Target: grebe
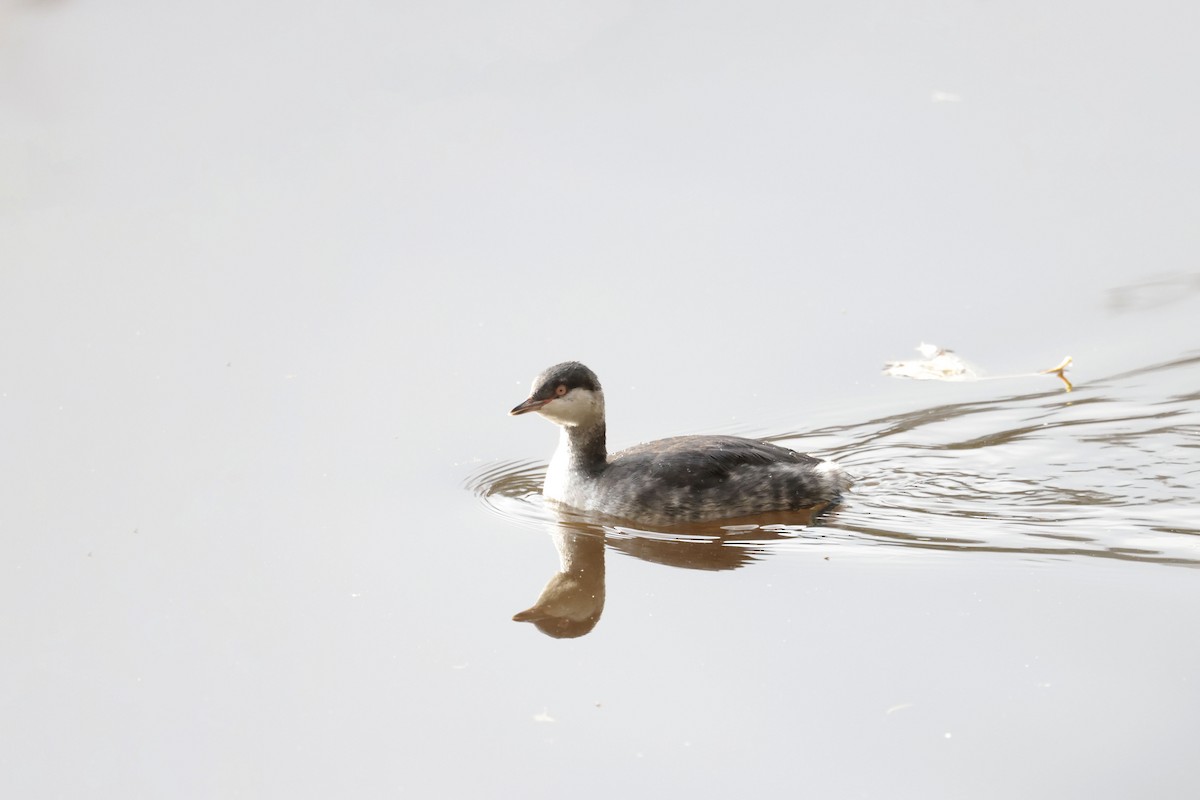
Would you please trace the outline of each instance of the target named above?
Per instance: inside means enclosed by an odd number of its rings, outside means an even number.
[[[680,436],[637,445],[611,456],[607,454],[604,396],[596,375],[580,362],[565,362],[549,368],[535,378],[529,398],[511,410],[513,416],[535,411],[561,427],[559,443],[549,467],[542,492],[547,498],[577,509],[631,520],[659,524],[708,521],[771,512],[802,509],[835,502],[852,481],[837,464],[764,442],[732,436]]]

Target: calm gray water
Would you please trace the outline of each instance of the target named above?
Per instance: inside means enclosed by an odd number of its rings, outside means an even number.
[[[21,798],[779,796],[922,798],[1190,797],[1200,789],[1190,758],[1200,732],[1200,457],[1200,166],[1195,7],[1173,4],[799,4],[455,3],[91,4],[69,1],[0,4],[0,638],[0,795]],[[537,492],[557,432],[541,419],[506,417],[541,368],[569,357],[586,361],[604,380],[613,446],[688,432],[735,432],[837,457],[858,479],[842,505],[819,517],[681,531],[618,529],[556,514]],[[899,380],[881,370],[925,340],[952,348],[997,380],[956,383]],[[548,587],[588,623],[550,634],[514,619]],[[1073,392],[1050,376],[1001,377],[1049,368],[1070,354]]]

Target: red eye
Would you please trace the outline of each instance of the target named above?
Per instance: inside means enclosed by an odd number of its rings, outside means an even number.
[[[560,397],[564,396],[567,392],[567,387],[563,384],[561,384],[556,387],[555,392],[555,397]]]

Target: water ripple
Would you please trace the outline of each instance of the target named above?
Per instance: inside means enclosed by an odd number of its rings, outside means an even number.
[[[653,532],[621,529],[621,536],[708,537],[728,546],[784,550],[820,544],[823,548],[861,546],[1014,554],[1035,560],[1082,557],[1199,566],[1200,558],[1200,393],[1190,389],[1200,380],[1200,354],[1193,354],[1083,384],[1072,393],[1041,392],[924,407],[840,426],[762,437],[801,450],[815,450],[832,455],[857,477],[842,506],[808,524],[795,523],[699,526]],[[492,511],[522,524],[544,527],[559,518],[539,494],[545,467],[541,462],[511,461],[486,466],[471,477],[468,485]]]

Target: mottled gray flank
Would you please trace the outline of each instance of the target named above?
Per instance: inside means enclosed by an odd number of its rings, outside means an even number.
[[[847,474],[833,463],[771,444],[733,436],[683,436],[638,445],[614,455],[596,481],[595,509],[606,514],[657,523],[712,520],[774,511],[797,510],[835,501],[851,482]]]

